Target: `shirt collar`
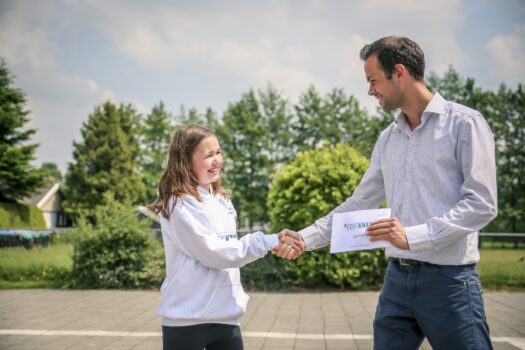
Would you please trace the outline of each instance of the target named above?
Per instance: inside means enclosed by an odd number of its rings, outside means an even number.
[[[198,185],[197,190],[199,194],[200,195],[204,197],[202,198],[209,198],[213,197],[213,188],[214,187],[210,186],[210,191],[209,191],[204,188]]]
[[[421,123],[418,127],[423,127],[431,116],[438,115],[445,115],[445,103],[446,101],[437,91],[427,105],[422,114],[422,118]],[[410,132],[410,127],[407,122],[403,112],[399,112],[395,120],[397,125],[401,130]]]
[[[445,114],[445,100],[437,91],[432,98],[423,112],[423,118],[427,115],[432,114],[436,114],[441,115]]]

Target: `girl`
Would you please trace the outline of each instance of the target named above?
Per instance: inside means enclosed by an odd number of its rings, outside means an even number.
[[[276,233],[268,236],[259,231],[237,239],[236,226],[236,213],[226,192],[220,185],[220,172],[223,161],[218,139],[210,130],[196,125],[190,125],[177,130],[171,140],[166,168],[160,180],[157,199],[148,207],[160,215],[166,262],[166,277],[161,288],[162,298],[156,312],[163,317],[163,349],[214,350],[226,349],[231,350],[244,349],[238,320],[244,314],[249,297],[241,287],[239,267],[264,256],[270,250],[281,247]],[[288,237],[281,237],[282,244],[289,244],[287,258],[296,258],[304,248],[303,244]]]

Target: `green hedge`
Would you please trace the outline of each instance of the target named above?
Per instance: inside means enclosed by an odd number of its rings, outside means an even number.
[[[352,194],[368,167],[369,161],[357,151],[349,146],[338,145],[319,148],[298,155],[293,162],[286,166],[275,176],[269,194],[268,205],[272,231],[277,232],[283,228],[299,230],[311,224],[317,219],[328,213]],[[362,252],[330,254],[328,247],[312,252],[306,252],[295,261],[287,261],[271,256],[257,261],[243,268],[243,284],[249,289],[281,289],[293,287],[334,287],[365,290],[380,288],[387,263],[382,249]]]
[[[42,213],[35,205],[19,203],[14,203],[0,202],[0,228],[46,228],[46,224]]]
[[[122,204],[114,200],[113,195],[105,195],[104,204],[96,207],[94,211],[95,224],[88,224],[85,219],[80,218],[78,228],[80,236],[75,243],[73,259],[73,276],[74,288],[158,288],[164,276],[164,265],[161,244],[150,234],[147,221],[139,221],[133,206]]]

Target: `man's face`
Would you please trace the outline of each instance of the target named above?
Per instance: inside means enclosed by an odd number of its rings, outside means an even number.
[[[372,55],[366,59],[364,63],[364,67],[366,78],[369,84],[368,95],[373,96],[378,99],[379,103],[385,111],[390,111],[401,107],[403,96],[402,91],[396,82],[395,73],[390,80],[388,79],[378,60],[376,55]]]

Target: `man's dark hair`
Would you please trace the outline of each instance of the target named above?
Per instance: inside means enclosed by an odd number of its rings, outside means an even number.
[[[391,36],[386,36],[370,44],[365,45],[360,52],[360,59],[365,60],[372,55],[376,55],[380,64],[385,72],[388,79],[391,79],[396,64],[402,64],[406,67],[413,78],[418,81],[423,81],[425,68],[424,53],[417,43],[405,37]]]

